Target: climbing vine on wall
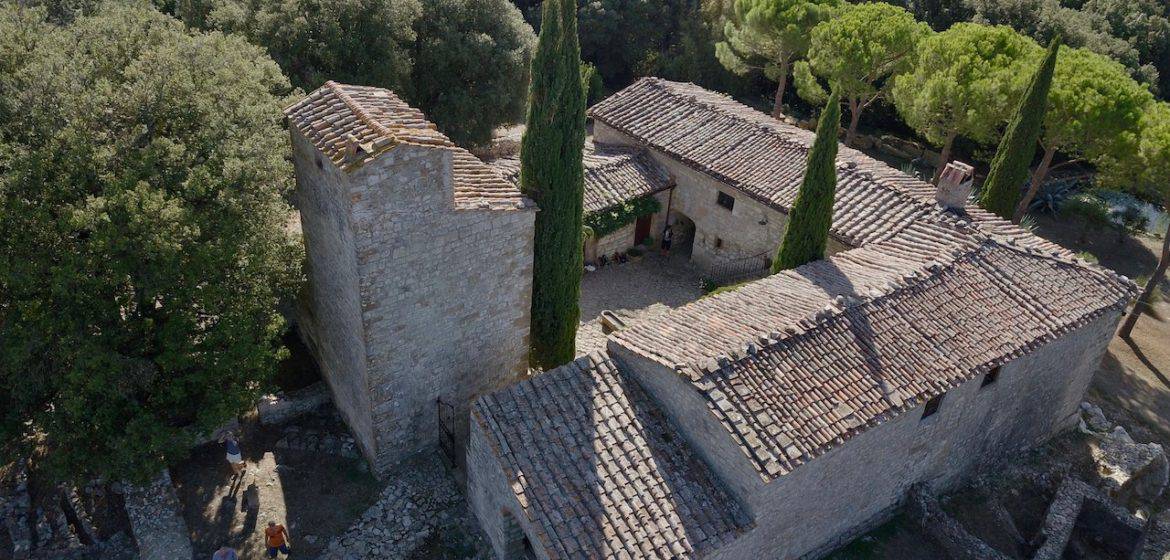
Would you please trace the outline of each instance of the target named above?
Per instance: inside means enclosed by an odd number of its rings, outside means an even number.
[[[640,217],[658,212],[661,208],[660,202],[652,196],[646,196],[612,206],[600,211],[587,213],[584,217],[584,225],[592,229],[595,239],[608,235],[633,222]]]

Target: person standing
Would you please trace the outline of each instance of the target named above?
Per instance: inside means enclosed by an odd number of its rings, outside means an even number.
[[[233,477],[237,477],[244,472],[246,465],[242,457],[242,450],[233,433],[228,433],[224,439],[226,459],[231,467],[233,473]]]
[[[237,551],[233,548],[224,545],[212,555],[212,560],[239,560]]]
[[[269,521],[268,526],[265,531],[267,554],[268,558],[276,558],[279,553],[290,554],[290,537],[286,528],[282,525],[278,524],[274,521]]]
[[[673,235],[672,227],[668,224],[663,231],[661,246],[661,254],[666,256],[669,252],[671,247]]]

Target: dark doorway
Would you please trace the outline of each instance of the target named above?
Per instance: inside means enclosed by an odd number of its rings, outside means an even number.
[[[676,211],[672,211],[669,217],[669,226],[671,230],[672,243],[671,247],[670,254],[674,255],[678,255],[689,259],[692,253],[696,230],[695,223],[688,216]]]
[[[638,218],[635,225],[634,240],[634,245],[641,245],[650,234],[652,217],[651,215],[646,215]]]

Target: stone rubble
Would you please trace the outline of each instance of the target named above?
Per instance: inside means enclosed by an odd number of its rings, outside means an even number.
[[[449,471],[441,461],[437,451],[410,460],[388,476],[389,482],[378,500],[346,531],[333,539],[321,556],[321,560],[372,560],[405,558],[437,536],[449,557],[489,560],[491,556],[487,544],[479,535],[475,524],[467,510],[465,501]]]
[[[1081,431],[1091,436],[1090,453],[1094,461],[1099,478],[1096,484],[1112,497],[1125,501],[1131,498],[1150,501],[1162,495],[1170,478],[1170,463],[1162,446],[1156,443],[1136,443],[1124,427],[1109,422],[1099,408],[1089,403],[1082,403]]]
[[[0,495],[0,517],[9,534],[12,545],[11,556],[14,560],[23,560],[29,557],[32,550],[33,539],[29,527],[29,517],[31,506],[31,501],[28,491],[27,473],[23,468],[16,473],[14,491],[8,495]]]
[[[142,560],[167,560],[193,558],[193,552],[189,537],[188,529],[182,515],[179,501],[168,471],[164,470],[153,482],[143,487],[131,487],[125,494],[125,507]]]

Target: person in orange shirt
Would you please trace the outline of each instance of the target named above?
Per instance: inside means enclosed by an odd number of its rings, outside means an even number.
[[[277,524],[275,521],[269,521],[268,526],[265,531],[267,554],[268,558],[276,558],[279,553],[290,554],[289,541],[290,538],[287,529],[282,525]]]

